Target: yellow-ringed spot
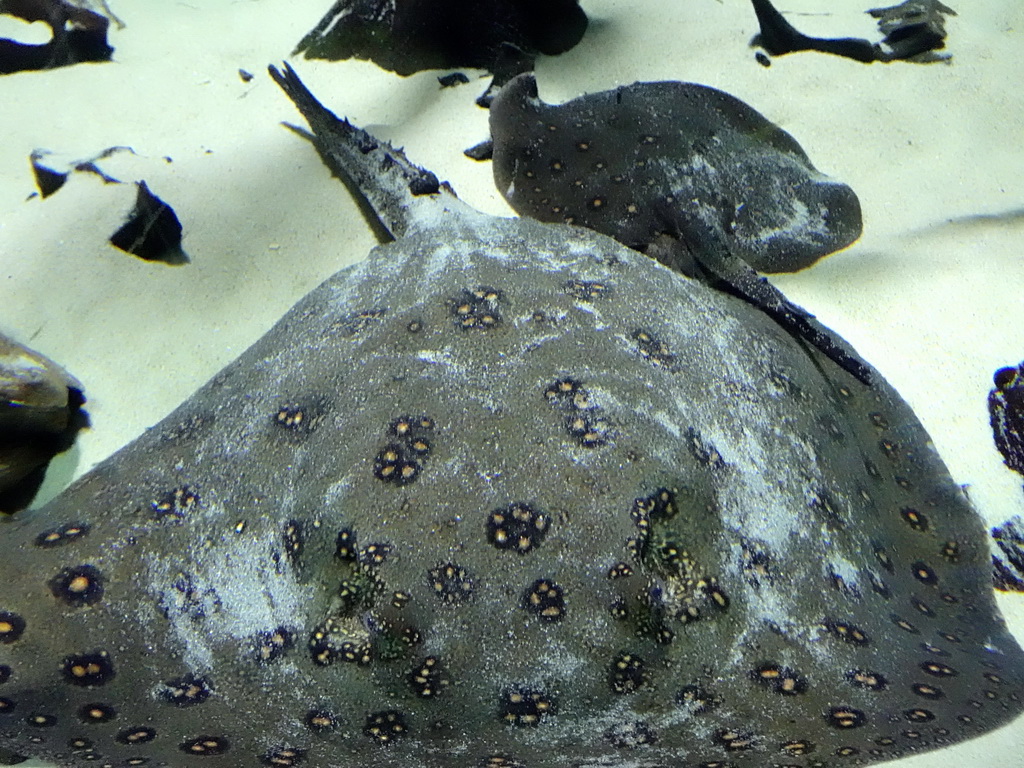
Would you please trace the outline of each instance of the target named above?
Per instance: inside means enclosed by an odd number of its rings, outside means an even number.
[[[189,674],[182,677],[165,682],[162,688],[158,691],[158,695],[161,700],[180,708],[191,707],[205,702],[213,692],[211,684],[204,678]]]
[[[73,607],[78,607],[95,604],[102,598],[104,591],[104,579],[100,571],[92,565],[85,564],[63,569],[48,581],[48,586],[54,597]]]
[[[90,703],[78,708],[77,715],[81,721],[87,723],[103,723],[111,721],[117,717],[117,710],[113,706],[103,703]]]
[[[384,447],[374,459],[373,470],[374,476],[383,482],[401,486],[408,485],[417,479],[422,469],[421,465],[402,444],[393,443]]]
[[[935,617],[935,612],[930,607],[929,605],[915,596],[912,596],[910,601],[913,607],[922,614],[929,617]]]
[[[629,615],[629,610],[625,601],[618,597],[609,604],[608,609],[613,619],[621,621],[628,619]]]
[[[792,696],[801,694],[806,692],[808,686],[805,678],[793,669],[776,664],[769,663],[758,666],[749,672],[751,679],[775,693],[782,695]]]
[[[219,736],[208,736],[204,735],[185,741],[179,745],[179,749],[187,755],[198,756],[214,756],[222,754],[228,751],[230,747],[229,739]]]
[[[35,546],[45,549],[63,546],[85,537],[89,533],[90,525],[79,522],[71,522],[63,525],[45,530],[36,536],[34,542]]]
[[[0,644],[11,644],[19,640],[26,628],[26,621],[19,615],[9,611],[0,611]]]
[[[156,738],[157,734],[156,730],[152,727],[140,726],[122,730],[115,736],[115,740],[119,743],[129,745],[135,745],[147,743],[152,741]]]
[[[435,656],[428,656],[415,666],[406,678],[414,694],[421,698],[433,698],[440,694],[449,683],[439,659]]]
[[[336,729],[338,725],[337,717],[332,711],[321,709],[312,709],[307,712],[304,721],[307,727],[315,733],[323,733],[332,731]]]
[[[423,639],[422,633],[414,627],[404,627],[399,635],[400,641],[408,647],[412,647],[421,644]]]
[[[919,532],[925,532],[929,530],[930,524],[928,517],[922,512],[914,508],[908,507],[900,509],[900,514],[903,519],[912,530]]]
[[[293,747],[279,747],[267,751],[261,758],[261,762],[265,765],[277,768],[288,768],[299,765],[303,760],[306,754],[306,750]]]
[[[608,442],[609,434],[609,425],[607,420],[591,413],[581,413],[569,414],[565,420],[565,428],[568,434],[581,446],[587,448],[593,448],[603,446]]]
[[[371,738],[379,744],[388,745],[408,734],[408,726],[402,713],[396,710],[387,710],[367,715],[363,730],[363,734]]]
[[[569,411],[580,410],[588,410],[595,408],[589,399],[589,394],[578,380],[571,378],[565,378],[556,380],[544,389],[544,397],[550,405]]]
[[[57,724],[57,717],[51,714],[33,713],[25,717],[25,721],[29,726],[37,728],[46,728],[54,726]]]
[[[536,727],[546,716],[555,713],[555,700],[542,691],[517,686],[509,688],[502,692],[499,701],[499,715],[502,720],[511,724],[524,727]]]
[[[858,709],[846,706],[833,706],[825,714],[825,719],[828,724],[838,729],[847,730],[861,727],[866,724],[867,720],[865,713]]]
[[[336,539],[336,544],[335,557],[343,562],[356,562],[358,555],[358,550],[356,534],[352,528],[341,528]]]
[[[950,562],[955,563],[959,562],[961,552],[959,543],[954,540],[947,540],[940,549],[940,555]]]
[[[474,588],[474,581],[466,569],[452,562],[443,563],[428,571],[428,585],[433,593],[444,603],[448,605],[457,605],[464,604],[472,597]]]
[[[931,586],[937,585],[939,580],[937,575],[932,568],[922,561],[916,561],[911,566],[911,572],[915,579],[926,585]]]
[[[712,738],[713,742],[723,747],[726,751],[735,752],[746,751],[752,749],[756,746],[756,741],[752,733],[732,729],[721,729],[716,732]]]
[[[881,674],[875,671],[860,669],[854,669],[848,671],[845,675],[846,680],[852,685],[856,687],[871,691],[882,691],[888,689],[888,680]]]
[[[301,404],[292,402],[281,405],[275,414],[273,420],[276,425],[291,430],[297,431],[302,430],[309,421],[307,415],[306,410]]]
[[[902,630],[911,634],[920,634],[920,630],[915,625],[896,614],[891,614],[890,619],[894,625]]]
[[[272,423],[286,433],[291,433],[297,437],[303,437],[315,431],[324,420],[328,407],[326,401],[315,399],[307,402],[292,401],[281,404],[272,416]]]
[[[920,697],[932,700],[936,700],[944,698],[945,694],[943,690],[935,686],[923,683],[916,683],[911,686],[911,691]]]
[[[502,325],[502,318],[501,309],[504,303],[504,295],[501,291],[489,286],[481,286],[471,290],[464,289],[461,295],[449,300],[450,312],[457,327],[464,330],[492,330]]]
[[[934,720],[936,716],[931,710],[920,708],[914,708],[912,709],[904,710],[904,715],[907,720],[911,722],[918,723],[930,722]]]
[[[416,456],[425,457],[429,454],[432,448],[428,435],[433,432],[435,424],[431,417],[424,415],[415,416],[403,415],[394,420],[389,426],[389,435],[398,439]]]
[[[610,287],[607,283],[596,281],[587,281],[575,279],[569,279],[563,286],[563,291],[570,296],[578,301],[590,302],[603,297],[608,294]]]
[[[794,740],[779,744],[779,750],[784,754],[795,757],[805,756],[814,752],[817,746],[812,742],[805,740]]]
[[[880,450],[890,462],[897,462],[900,458],[899,453],[900,445],[895,442],[884,438],[879,441],[878,445]]]
[[[590,403],[589,394],[579,381],[571,378],[557,380],[545,388],[544,395],[548,403],[563,412],[566,431],[577,443],[586,448],[593,448],[605,445],[609,437],[609,426],[606,419],[601,414],[601,409]]]
[[[301,556],[304,549],[305,536],[302,522],[295,519],[291,519],[286,521],[282,529],[282,543],[285,554],[289,561],[293,563],[297,563]]]
[[[627,578],[633,574],[633,569],[626,562],[618,562],[609,568],[607,576],[610,580],[614,580],[623,578]]]
[[[628,694],[637,691],[647,683],[648,679],[644,661],[639,657],[633,654],[621,651],[613,660],[609,667],[608,674],[608,683],[612,691],[617,694]]]
[[[835,638],[853,645],[862,647],[870,644],[870,637],[861,629],[852,623],[826,618],[822,624],[822,628]]]
[[[672,354],[667,344],[662,341],[649,331],[641,328],[633,331],[629,337],[636,343],[637,349],[641,357],[659,367],[672,368],[676,360],[676,356]]]
[[[565,612],[564,590],[556,583],[548,579],[537,579],[527,590],[523,599],[523,605],[529,612],[535,614],[541,620],[547,622],[558,622],[564,618]]]
[[[254,659],[261,664],[266,664],[277,660],[294,647],[297,635],[296,630],[283,625],[274,629],[259,633],[252,638],[252,651]]]
[[[370,643],[347,641],[343,641],[336,650],[336,657],[344,662],[357,664],[361,666],[367,666],[373,661],[373,655],[372,646]]]
[[[394,549],[390,544],[384,543],[372,543],[360,548],[357,559],[360,564],[367,568],[374,568],[383,564]]]
[[[659,488],[649,496],[634,499],[630,513],[631,517],[638,528],[644,529],[649,526],[650,521],[659,521],[668,520],[675,516],[678,510],[675,492],[666,488]]]
[[[486,532],[488,541],[499,550],[510,550],[523,555],[540,545],[549,528],[549,518],[545,513],[524,502],[513,502],[506,507],[494,510],[488,516],[486,523]]]
[[[106,684],[115,676],[115,669],[108,651],[98,650],[90,653],[80,654],[65,657],[61,665],[61,670],[65,681],[77,686],[87,687],[100,686]]]
[[[151,509],[156,520],[180,522],[200,503],[200,496],[191,486],[185,485],[165,493],[151,502]]]

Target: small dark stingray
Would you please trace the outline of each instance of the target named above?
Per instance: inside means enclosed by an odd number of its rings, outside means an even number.
[[[505,55],[504,46],[511,46],[523,52],[532,61],[536,54],[557,55],[574,47],[581,40],[589,21],[576,0],[449,0],[441,4],[430,0],[337,0],[327,14],[300,42],[295,51],[309,58],[336,60],[354,58],[372,61],[381,67],[405,76],[428,69],[474,67],[496,72],[495,67]]]
[[[878,20],[879,30],[886,35],[882,41],[875,43],[859,38],[817,38],[808,36],[796,30],[768,0],[751,0],[760,25],[760,32],[751,40],[751,45],[763,47],[770,55],[777,56],[795,52],[810,50],[841,56],[865,63],[907,60],[922,63],[947,60],[949,56],[935,52],[945,47],[946,32],[944,15],[956,15],[955,11],[936,0],[908,0],[896,6],[871,9],[866,12]]]
[[[996,446],[1008,467],[1020,474],[1024,474],[1024,361],[1016,367],[1006,367],[998,369],[993,377],[994,389],[990,391],[988,398],[990,421]]]
[[[542,221],[575,223],[609,235],[632,248],[644,251],[662,235],[677,237],[688,230],[696,206],[698,216],[723,220],[731,251],[761,272],[791,272],[806,268],[823,256],[848,246],[860,236],[862,228],[860,203],[850,187],[819,174],[795,139],[743,102],[722,91],[689,82],[647,82],[586,95],[557,106],[539,100],[534,76],[526,73],[509,82],[494,101],[490,114],[495,182],[515,211]]]

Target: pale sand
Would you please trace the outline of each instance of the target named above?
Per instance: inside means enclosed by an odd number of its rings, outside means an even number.
[[[278,121],[302,122],[265,73],[267,63],[281,61],[330,4],[327,0],[192,1],[112,0],[128,28],[112,34],[116,63],[0,77],[0,329],[58,360],[85,383],[93,425],[70,453],[53,464],[44,492],[47,497],[158,420],[267,329],[299,297],[337,269],[364,256],[374,241],[348,195],[307,144],[279,126]],[[852,342],[912,404],[953,472],[990,524],[1024,512],[1020,478],[1007,471],[993,446],[985,402],[994,369],[1024,359],[1024,100],[1024,3],[956,4],[961,15],[949,21],[952,65],[863,64],[812,53],[782,57],[764,70],[744,44],[757,29],[748,0],[668,2],[584,0],[594,23],[583,43],[567,55],[539,62],[540,95],[551,102],[637,80],[682,79],[713,85],[740,97],[794,134],[820,169],[854,186],[865,208],[865,235],[856,245],[803,273],[776,281],[787,293]],[[510,213],[490,182],[490,166],[463,159],[460,151],[485,137],[487,113],[472,104],[486,81],[440,91],[433,72],[402,79],[364,63],[298,63],[299,72],[326,105],[406,149],[413,160],[450,179],[463,198],[488,212]],[[173,204],[184,224],[189,266],[174,268],[139,261],[105,244],[133,200],[134,188],[105,186],[95,177],[77,176],[53,198],[25,200],[33,189],[27,157],[35,147],[87,158],[112,145],[131,145],[139,156],[120,155],[102,167],[122,180],[146,179],[155,193]],[[987,737],[899,762],[905,768],[1023,765],[1024,720]],[[831,6],[831,17],[792,16],[806,33],[877,37],[863,0],[783,0],[783,10],[812,12]],[[1024,597],[1001,601],[1019,636],[1024,636]],[[236,72],[241,66],[257,77],[244,85]]]

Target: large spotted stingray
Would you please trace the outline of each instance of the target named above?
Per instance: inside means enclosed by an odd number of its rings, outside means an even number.
[[[557,106],[540,101],[532,72],[511,80],[496,96],[490,111],[494,179],[499,189],[516,212],[544,221],[576,223],[611,236],[630,247],[644,251],[660,234],[675,236],[687,229],[687,205],[694,201],[718,211],[726,221],[731,251],[761,272],[790,272],[805,268],[827,254],[846,247],[860,236],[862,228],[860,202],[851,188],[818,172],[796,140],[739,99],[716,89],[688,82],[646,82],[586,95]]]
[[[0,523],[0,744],[9,763],[30,755],[68,766],[355,766],[449,768],[628,766],[855,766],[967,739],[1006,723],[1023,709],[1024,656],[994,607],[985,532],[905,402],[876,374],[868,387],[745,302],[713,290],[588,229],[479,215],[398,151],[325,111],[290,70],[271,72],[307,117],[326,162],[355,182],[395,239],[309,293],[266,335],[158,425],[46,505]]]

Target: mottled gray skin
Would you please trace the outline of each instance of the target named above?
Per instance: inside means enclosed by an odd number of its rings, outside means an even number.
[[[600,231],[635,249],[644,250],[662,233],[675,236],[688,230],[688,203],[695,200],[718,209],[729,225],[731,250],[760,272],[791,272],[806,268],[827,254],[847,247],[862,234],[860,203],[852,189],[819,173],[794,138],[734,96],[706,86],[677,82],[646,82],[586,95],[556,106],[539,100],[533,73],[518,76],[501,90],[490,108],[490,130],[493,143],[493,173],[498,188],[518,214],[549,222],[569,222]]]
[[[881,378],[867,388],[743,301],[722,295],[590,230],[474,214],[444,189],[422,195],[424,171],[322,109],[290,71],[278,77],[313,126],[323,156],[335,168],[345,164],[398,240],[328,280],[170,416],[44,507],[0,524],[0,639],[1,748],[70,766],[121,765],[143,756],[152,765],[466,768],[703,765],[861,765],[976,736],[1020,713],[1024,658],[993,605],[985,532],[908,407]],[[85,564],[96,568],[77,581],[54,576]]]

